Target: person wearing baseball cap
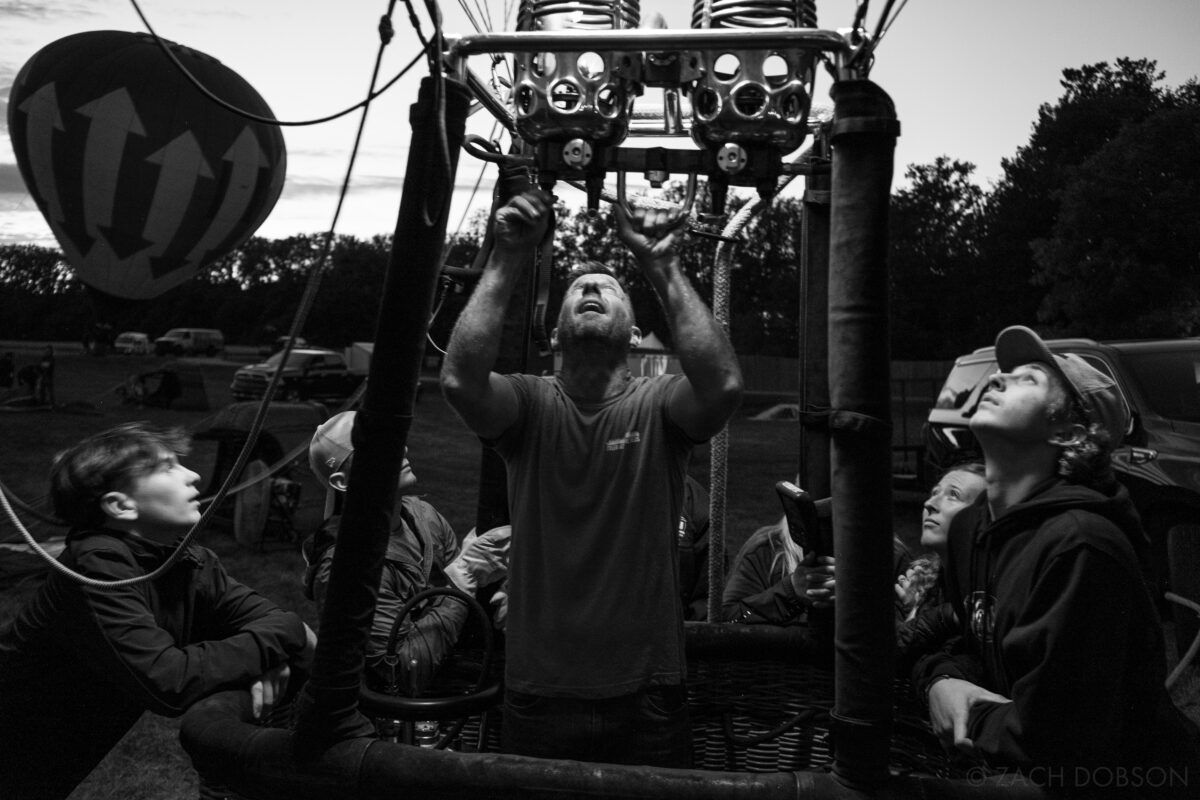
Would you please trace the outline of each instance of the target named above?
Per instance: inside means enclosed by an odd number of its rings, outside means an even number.
[[[947,598],[957,613],[961,636],[944,651],[921,659],[914,670],[914,685],[926,692],[933,729],[947,746],[983,759],[989,766],[1024,775],[1056,791],[1089,796],[1141,796],[1136,790],[1148,787],[1154,797],[1190,796],[1200,784],[1200,732],[1173,704],[1164,686],[1167,671],[1162,627],[1143,567],[1147,539],[1127,491],[1113,476],[1110,456],[1129,428],[1129,411],[1112,378],[1074,354],[1053,352],[1032,329],[1016,325],[1002,330],[994,343],[999,371],[990,377],[968,423],[984,454],[987,490],[953,520],[945,563]],[[1114,774],[1175,777],[1133,786],[1112,780]]]
[[[391,630],[401,609],[416,594],[432,586],[451,585],[469,594],[506,578],[509,527],[497,528],[478,536],[470,533],[461,547],[449,522],[429,503],[414,494],[417,481],[406,452],[398,482],[398,492],[366,657],[368,682],[377,690],[415,695],[428,686],[439,664],[456,644],[469,611],[463,601],[447,595],[434,596],[422,614],[401,624],[396,659],[386,658]],[[306,596],[323,605],[341,519],[339,503],[347,489],[354,450],[351,437],[356,411],[339,412],[317,428],[309,446],[310,467],[327,489],[325,522],[301,547],[307,564],[304,580]]]

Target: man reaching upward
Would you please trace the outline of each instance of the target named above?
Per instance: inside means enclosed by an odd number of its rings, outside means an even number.
[[[494,374],[502,323],[519,273],[547,229],[553,197],[541,190],[520,194],[496,211],[493,224],[495,246],[481,279],[453,332],[442,371],[442,391],[467,425],[506,460],[512,517],[506,657],[505,747],[511,752],[541,757],[678,766],[691,764],[690,726],[687,717],[682,613],[674,542],[690,451],[724,427],[740,402],[743,380],[730,342],[681,269],[675,245],[683,219],[663,209],[615,210],[619,232],[663,305],[683,374],[633,379],[626,365],[627,353],[640,339],[628,293],[612,272],[595,263],[571,275],[550,344],[562,354],[562,371],[551,377]]]

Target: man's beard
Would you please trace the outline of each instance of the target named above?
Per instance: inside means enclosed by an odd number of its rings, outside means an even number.
[[[620,325],[613,324],[602,327],[588,324],[578,325],[559,326],[558,341],[560,349],[595,350],[611,352],[626,352],[630,349],[631,330]]]

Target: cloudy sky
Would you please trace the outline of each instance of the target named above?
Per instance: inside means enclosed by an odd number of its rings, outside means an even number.
[[[1000,161],[1026,142],[1039,105],[1057,99],[1062,69],[1124,57],[1155,59],[1172,87],[1200,74],[1200,3],[1195,0],[919,0],[899,1],[902,11],[879,48],[872,78],[894,98],[903,129],[896,153],[896,183],[900,183],[904,165],[929,162],[943,154],[976,164],[979,183],[986,186],[1000,175]],[[323,117],[358,102],[367,90],[378,47],[377,21],[388,5],[385,0],[300,3],[290,0],[139,0],[141,8],[159,35],[213,56],[254,85],[282,121]],[[7,131],[7,102],[15,74],[37,50],[64,36],[90,30],[145,30],[129,0],[0,0],[0,215],[0,243],[56,243],[22,184]],[[372,105],[338,232],[364,237],[393,230],[407,156],[408,108],[415,99],[420,67]],[[360,117],[357,112],[332,123],[283,130],[288,154],[288,179],[279,202],[257,233],[270,238],[325,231],[331,223]],[[474,12],[474,22],[457,2],[443,4],[446,33],[511,29],[515,0],[463,0]],[[486,206],[494,169],[463,155],[450,225],[453,230],[470,206]],[[416,52],[417,42],[402,3],[393,16],[397,34],[385,53],[380,75],[390,79]],[[642,0],[642,16],[662,12],[669,27],[687,27],[692,4],[686,0]],[[834,29],[850,25],[856,0],[819,0],[820,27]],[[469,131],[491,138],[491,119],[480,113],[470,120]],[[820,74],[815,104],[828,106],[828,77]],[[871,23],[884,2],[871,3]],[[486,71],[486,63],[471,61],[476,71]],[[580,194],[567,186],[559,194]]]

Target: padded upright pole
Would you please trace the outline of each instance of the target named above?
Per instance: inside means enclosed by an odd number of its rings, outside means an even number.
[[[834,774],[848,786],[868,790],[887,781],[893,704],[892,693],[895,650],[892,527],[890,384],[888,332],[887,215],[898,124],[891,99],[870,80],[845,80],[834,85],[831,91],[835,104],[832,145],[829,313],[830,427],[834,547],[838,570],[838,594],[835,606],[835,704],[833,715],[835,746]]]
[[[355,451],[326,598],[321,614],[319,638],[313,672],[300,696],[295,748],[300,759],[315,757],[333,743],[374,733],[372,724],[357,708],[366,646],[373,617],[407,435],[410,428],[426,338],[440,271],[448,211],[469,102],[469,91],[457,81],[433,76],[425,78],[410,113],[412,137],[398,218],[377,320],[375,342],[364,401],[351,433]]]

